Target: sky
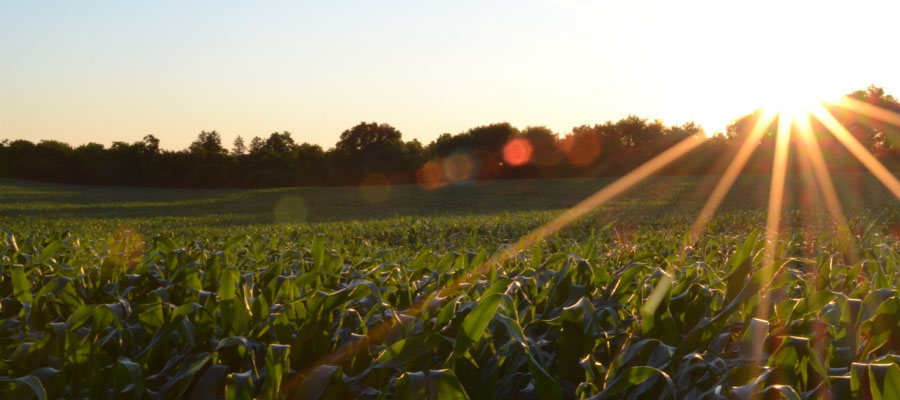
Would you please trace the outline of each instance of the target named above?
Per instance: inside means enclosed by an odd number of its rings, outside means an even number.
[[[58,140],[77,145],[89,142],[136,141],[152,133],[166,149],[183,149],[203,130],[218,130],[228,148],[235,137],[267,136],[274,131],[290,131],[295,140],[333,147],[341,132],[362,121],[388,123],[399,129],[406,140],[416,138],[426,144],[442,133],[458,133],[475,126],[505,121],[519,127],[545,126],[562,135],[575,126],[617,120],[631,114],[675,125],[694,120],[710,132],[722,129],[730,120],[783,98],[830,99],[874,83],[897,95],[900,90],[894,24],[900,3],[853,1],[749,1],[547,0],[430,2],[426,1],[231,2],[227,1],[0,1],[0,139]]]

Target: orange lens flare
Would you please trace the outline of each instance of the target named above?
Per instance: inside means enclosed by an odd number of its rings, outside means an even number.
[[[756,315],[759,320],[768,321],[770,300],[766,287],[773,277],[785,194],[785,184],[792,126],[795,122],[803,147],[798,146],[808,171],[810,166],[815,176],[815,185],[821,190],[829,213],[839,229],[843,248],[849,243],[850,237],[842,207],[820,147],[813,134],[809,113],[813,115],[900,200],[900,182],[819,103],[801,108],[766,109],[758,119],[701,210],[690,231],[691,238],[696,240],[709,220],[713,216],[777,115],[778,121],[767,213],[763,263],[760,273],[760,294]],[[608,201],[623,193],[704,142],[706,134],[698,133],[680,142],[569,209],[557,217],[494,254],[485,262],[415,304],[403,313],[414,313],[425,305],[438,303],[468,282],[562,229]],[[403,322],[397,317],[372,327],[364,338],[342,346],[286,381],[282,388],[291,393],[316,366],[340,363],[364,347],[379,343]],[[470,154],[458,153],[449,157],[427,163],[419,173],[420,184],[439,184],[468,179],[474,174],[475,162]],[[600,154],[596,135],[576,134],[561,140],[561,149],[574,165],[588,165]],[[503,148],[503,160],[510,165],[522,165],[530,161],[534,149],[526,139],[513,139]],[[900,126],[900,115],[850,99],[843,99],[838,105]],[[755,334],[752,349],[754,358],[761,361],[762,344],[768,332],[761,330]],[[650,300],[657,298],[667,282],[661,281]]]
[[[852,239],[840,201],[827,167],[819,145],[814,135],[809,116],[808,114],[796,119],[801,140],[805,146],[801,147],[808,156],[819,187],[824,197],[829,214],[838,230],[838,240],[843,252],[848,256],[855,259],[850,243]]]
[[[570,163],[577,166],[586,166],[592,163],[600,155],[601,149],[599,138],[594,134],[590,132],[577,132],[567,136],[559,142],[559,148],[561,152],[565,154]]]
[[[867,116],[892,124],[896,126],[900,126],[900,114],[895,113],[865,102],[849,97],[844,97],[831,104],[836,105]]]
[[[506,143],[502,151],[504,161],[513,166],[520,166],[528,163],[531,159],[533,152],[533,148],[530,142],[524,138],[514,138]]]
[[[852,154],[878,179],[882,182],[894,196],[900,199],[900,181],[889,172],[886,167],[871,154],[833,115],[820,105],[815,106],[809,110],[847,149]]]
[[[447,185],[448,183],[445,177],[441,160],[432,160],[425,163],[419,170],[416,175],[417,183],[422,187],[426,189],[436,189]]]
[[[497,253],[472,271],[458,278],[435,293],[418,302],[402,313],[411,313],[434,301],[446,297],[449,293],[458,289],[461,284],[487,272],[490,268],[508,260],[523,250],[537,243],[545,237],[558,231],[602,204],[626,191],[641,181],[700,145],[708,138],[702,132],[690,136],[579,203],[558,217],[521,238],[514,244]],[[332,353],[305,368],[297,376],[284,382],[285,391],[289,393],[296,389],[305,377],[316,367],[325,364],[333,364],[342,362],[360,349],[359,341],[342,346]],[[397,324],[393,320],[372,327],[363,341],[369,344],[380,343]]]
[[[751,155],[758,145],[761,138],[766,129],[771,125],[776,115],[774,111],[766,109],[756,122],[751,131],[722,176],[704,205],[695,221],[690,228],[690,240],[697,240],[707,224],[718,208],[733,185],[736,179],[745,166]]]
[[[762,282],[770,282],[774,272],[774,264],[779,236],[780,223],[784,197],[784,190],[790,134],[792,119],[782,114],[779,118],[775,148],[772,177],[769,196],[765,237],[764,258],[760,273]],[[757,319],[768,321],[769,311],[769,297],[767,292],[761,288],[760,298],[757,308]],[[753,338],[755,344],[761,343],[765,336]],[[761,352],[762,345],[754,345],[754,352]],[[761,354],[753,354],[754,359],[761,359]]]

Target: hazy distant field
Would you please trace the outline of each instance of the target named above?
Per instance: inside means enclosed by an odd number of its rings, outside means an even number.
[[[483,264],[490,256],[610,182],[606,179],[495,181],[427,189],[417,186],[313,188],[215,191],[69,186],[0,179],[0,247],[0,388],[0,394],[92,398],[179,398],[183,397],[296,398],[571,398],[645,396],[683,398],[737,396],[750,390],[811,396],[828,391],[843,396],[900,382],[900,369],[891,361],[900,351],[900,261],[898,203],[870,177],[840,174],[836,179],[853,235],[852,252],[843,254],[820,199],[808,196],[801,177],[791,180],[774,278],[760,275],[769,176],[743,176],[704,236],[693,244],[684,235],[708,195],[715,177],[658,177],[602,207],[583,220],[498,265]],[[769,319],[755,320],[761,287],[773,292]],[[751,347],[762,339],[763,359],[749,359]]]
[[[489,216],[538,212],[554,212],[570,207],[612,181],[608,178],[488,181],[450,185],[430,190],[416,185],[352,187],[318,187],[251,190],[188,190],[149,188],[68,185],[5,179],[0,178],[0,225],[29,231],[62,228],[75,231],[81,226],[107,226],[125,223],[165,227],[169,229],[222,228],[250,226],[319,224],[331,222],[370,221],[401,218]],[[598,210],[606,217],[627,222],[652,216],[694,217],[707,197],[717,176],[687,177],[655,177]],[[870,177],[863,175],[838,174],[834,179],[849,212],[864,208],[878,210],[896,205],[889,193]],[[721,210],[764,210],[768,200],[768,175],[741,177],[723,205]],[[797,209],[801,203],[789,193],[804,191],[800,178],[789,181],[787,205]]]

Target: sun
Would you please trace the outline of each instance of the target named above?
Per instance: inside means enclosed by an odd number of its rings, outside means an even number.
[[[779,115],[779,118],[792,120],[806,115],[809,111],[818,101],[814,99],[803,96],[797,96],[792,93],[792,94],[779,97],[766,106]]]
[[[802,84],[796,81],[788,80],[783,80],[778,86],[774,88],[772,96],[765,106],[767,110],[778,114],[780,119],[793,120],[807,116],[812,108],[822,103],[824,98],[817,89],[813,86]]]
[[[818,75],[814,72],[809,72],[806,77],[799,71],[781,71],[781,73],[772,73],[763,75],[757,78],[753,87],[739,94],[745,98],[739,103],[727,101],[713,102],[705,105],[702,109],[694,111],[707,137],[711,137],[720,132],[725,132],[730,124],[735,122],[737,114],[734,110],[741,108],[753,110],[762,109],[769,113],[786,120],[795,120],[807,116],[812,108],[835,101],[834,93],[841,91],[815,80]]]

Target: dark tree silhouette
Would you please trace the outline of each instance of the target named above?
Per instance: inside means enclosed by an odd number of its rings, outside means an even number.
[[[232,154],[239,156],[244,155],[247,151],[243,138],[239,134],[235,139],[233,143]]]
[[[201,153],[222,154],[227,153],[227,149],[222,146],[222,142],[220,134],[214,130],[212,131],[202,131],[194,142],[191,143],[189,150],[193,153]]]
[[[335,147],[326,151],[319,146],[295,141],[290,132],[274,132],[264,139],[255,135],[246,147],[242,137],[236,138],[231,153],[223,147],[221,135],[216,131],[202,131],[186,150],[172,151],[160,149],[160,140],[150,134],[133,143],[115,141],[107,148],[101,144],[90,143],[74,147],[58,141],[0,140],[0,176],[74,183],[187,187],[267,187],[309,185],[347,185],[421,182],[431,184],[448,179],[444,162],[466,160],[472,171],[462,179],[492,179],[621,175],[702,129],[693,123],[666,127],[661,121],[631,115],[618,121],[578,126],[560,136],[545,127],[527,127],[521,131],[507,122],[478,126],[457,134],[444,133],[425,146],[417,140],[404,141],[401,132],[391,125],[363,122],[343,132]],[[721,173],[762,112],[757,110],[736,120],[721,134],[711,138],[685,158],[665,169],[668,174]],[[830,106],[829,110],[862,143],[890,168],[900,167],[900,129],[844,108]],[[813,130],[832,170],[861,170],[861,166],[819,123],[813,122]],[[768,127],[745,170],[764,173],[771,171],[776,128]],[[847,95],[863,102],[900,114],[900,102],[876,85]],[[504,157],[504,147],[513,143],[529,148],[528,159],[510,163]]]
[[[155,154],[159,154],[159,146],[160,140],[153,135],[146,135],[143,139],[142,143],[145,150],[150,153]]]
[[[263,146],[266,150],[278,153],[282,153],[291,151],[295,149],[296,144],[292,138],[290,132],[285,131],[281,133],[274,132],[266,140]]]
[[[252,154],[253,153],[257,153],[263,150],[263,149],[265,145],[265,141],[256,135],[251,141],[249,148],[249,152]]]
[[[395,174],[402,174],[406,158],[404,154],[405,146],[400,131],[388,124],[368,123],[363,122],[343,132],[332,154],[334,178],[336,182],[352,183],[367,180],[391,180]]]

